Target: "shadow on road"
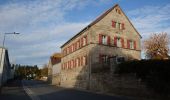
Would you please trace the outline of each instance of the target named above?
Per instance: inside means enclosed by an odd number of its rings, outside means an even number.
[[[50,85],[43,81],[27,80],[26,80],[22,83],[24,83],[25,87],[29,88],[29,91],[33,92],[32,93],[33,98],[35,98],[35,97],[41,100],[76,100],[74,99],[79,100],[88,100],[86,99],[91,100],[127,100],[127,99],[120,97],[122,98],[115,96],[111,96],[100,94],[98,94],[90,92],[78,90],[69,88],[65,88],[59,87],[52,85]]]
[[[0,96],[0,100],[31,100],[29,97],[25,92],[22,87],[21,81],[19,80],[11,80],[7,82],[2,88]]]

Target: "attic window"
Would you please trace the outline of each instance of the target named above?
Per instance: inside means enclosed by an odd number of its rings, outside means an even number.
[[[121,11],[118,9],[116,9],[116,12],[119,14],[121,14]]]

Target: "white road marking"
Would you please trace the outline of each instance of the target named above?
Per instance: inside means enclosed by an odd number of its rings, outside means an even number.
[[[28,95],[28,97],[29,95],[31,99],[34,100],[39,100],[41,99],[37,96],[36,95],[33,91],[26,86],[25,87],[23,80],[22,83],[23,88]]]

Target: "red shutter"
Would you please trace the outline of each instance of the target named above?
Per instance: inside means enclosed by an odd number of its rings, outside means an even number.
[[[80,58],[78,58],[78,66],[80,66]]]
[[[75,50],[77,50],[77,42],[75,42]]]
[[[88,61],[87,60],[87,56],[85,56],[85,64],[86,66]]]
[[[70,61],[68,61],[68,69],[70,69]]]
[[[125,28],[124,23],[122,23],[122,28],[124,31]]]
[[[83,47],[83,38],[81,38],[81,47]]]
[[[86,37],[86,46],[88,42],[87,34]]]
[[[77,49],[81,48],[80,47],[80,40],[77,41],[78,45],[77,43],[78,47]]]
[[[72,68],[74,68],[74,59],[72,59]]]
[[[70,70],[71,61],[69,61],[69,68]]]
[[[112,21],[112,27],[115,28],[116,26],[116,22],[114,21]]]
[[[130,46],[130,42],[131,41],[127,40],[127,47],[129,50]]]
[[[102,44],[102,36],[103,35],[99,34],[99,44]]]
[[[75,50],[75,44],[73,44],[73,53]]]
[[[110,36],[107,36],[107,44],[110,45]]]
[[[73,69],[75,66],[75,60],[73,58]]]
[[[134,49],[136,49],[136,41],[134,41]]]
[[[82,67],[83,63],[83,55],[80,60],[82,60],[80,62],[82,63],[80,64]]]
[[[122,48],[124,48],[124,39],[122,37],[121,40]]]
[[[117,37],[114,37],[114,46],[117,46]]]
[[[77,67],[76,62],[77,64],[76,60],[77,61],[75,58],[74,63],[75,64],[74,67]]]
[[[72,52],[71,49],[71,44],[70,47],[70,54]]]

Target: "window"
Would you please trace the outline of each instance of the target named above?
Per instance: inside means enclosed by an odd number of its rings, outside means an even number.
[[[122,30],[123,28],[122,27],[122,23],[119,23],[119,29]]]
[[[67,49],[67,54],[69,54],[69,46]]]
[[[134,49],[134,42],[132,41],[130,41],[130,49]]]
[[[122,47],[121,40],[121,38],[117,37],[116,39],[117,43],[117,47]]]
[[[124,30],[124,28],[125,30],[124,23],[117,22],[112,20],[112,27],[115,28],[116,28],[120,30]]]
[[[99,62],[106,63],[106,65],[109,61],[109,56],[105,55],[101,55],[100,53],[99,58]]]
[[[71,45],[71,52],[74,52],[74,47],[75,46]]]
[[[74,43],[74,47],[76,51],[77,49],[77,43]]]
[[[121,14],[121,11],[118,9],[116,9],[116,12],[119,14]]]
[[[110,36],[102,35],[100,33],[99,38],[99,44],[110,45]]]
[[[76,67],[80,66],[80,58],[77,58],[76,61]]]
[[[103,63],[108,63],[109,59],[110,58],[106,55],[105,55],[101,58],[103,59]]]
[[[107,44],[107,36],[104,36],[103,34],[102,39],[102,44]]]
[[[119,29],[120,25],[120,23],[116,22],[116,28]]]
[[[123,62],[125,62],[125,58],[123,57],[116,57],[116,63],[119,64]]]
[[[71,47],[70,45],[69,47],[69,53],[71,53],[72,52]]]
[[[84,47],[87,43],[87,36],[83,37],[83,45]]]
[[[68,69],[68,62],[66,62],[66,69]]]
[[[77,41],[77,49],[79,49],[80,45],[80,41]]]
[[[86,65],[86,56],[83,56],[83,65]]]
[[[74,61],[72,59],[71,64],[71,68],[73,68],[73,65]]]
[[[136,41],[131,40],[127,40],[127,48],[132,49],[136,49]]]

